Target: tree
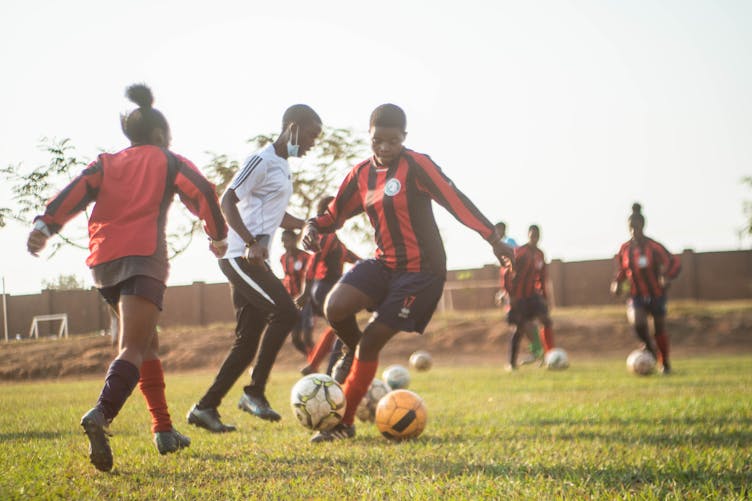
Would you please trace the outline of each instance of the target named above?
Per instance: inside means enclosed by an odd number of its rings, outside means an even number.
[[[327,194],[335,194],[341,180],[354,161],[364,155],[367,150],[365,138],[349,129],[325,128],[319,141],[302,162],[293,161],[294,191],[291,203],[293,214],[309,217],[313,214],[318,199]],[[10,220],[30,225],[31,219],[41,211],[49,197],[73,179],[89,162],[77,156],[71,140],[67,138],[61,140],[44,138],[39,147],[50,155],[50,161],[27,172],[21,165],[11,165],[0,169],[0,173],[11,190],[16,207],[0,207],[0,228]],[[171,213],[167,229],[167,242],[171,257],[186,250],[195,235],[200,233],[202,224],[179,203],[180,209]],[[222,154],[210,153],[211,157],[209,163],[201,168],[206,177],[217,186],[218,194],[223,192],[239,168],[239,162]],[[65,227],[60,234],[49,241],[50,257],[65,245],[87,249],[87,233],[84,224],[72,224]],[[363,239],[368,233],[365,221],[361,218],[349,224],[346,231]],[[257,136],[247,141],[257,149],[277,139],[275,134]]]
[[[50,290],[81,290],[85,289],[84,280],[73,274],[60,274],[54,279],[49,281],[44,279],[43,284],[43,289]]]

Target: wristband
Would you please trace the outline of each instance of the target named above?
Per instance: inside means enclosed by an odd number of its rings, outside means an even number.
[[[227,238],[226,238],[219,240],[211,239],[210,237],[211,244],[215,246],[222,246],[227,244]]]
[[[250,240],[245,243],[246,248],[249,248],[256,244],[258,242],[254,236],[251,236]]]
[[[50,237],[51,233],[48,227],[45,222],[40,219],[37,219],[33,225],[33,229],[42,232],[46,237]]]

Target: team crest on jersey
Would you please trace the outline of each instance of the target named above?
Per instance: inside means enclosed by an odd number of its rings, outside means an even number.
[[[400,192],[401,188],[401,183],[397,178],[393,178],[386,182],[384,189],[384,194],[388,196],[393,196]]]
[[[302,269],[303,265],[303,263],[299,261],[296,261],[294,265],[294,269],[295,271],[299,271]]]

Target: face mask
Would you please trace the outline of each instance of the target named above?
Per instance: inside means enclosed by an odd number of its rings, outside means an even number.
[[[292,139],[292,133],[291,133],[287,143],[287,151],[289,157],[298,157],[299,153],[299,146],[298,142],[299,138],[298,134],[299,128],[295,131],[295,144],[293,144]]]

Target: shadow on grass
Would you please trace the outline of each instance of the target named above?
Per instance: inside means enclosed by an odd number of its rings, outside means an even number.
[[[27,432],[0,433],[0,442],[11,441],[45,440],[54,439],[59,439],[69,435],[68,433],[53,431],[31,431]]]

